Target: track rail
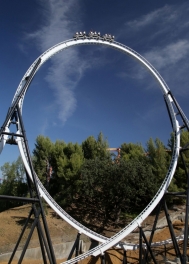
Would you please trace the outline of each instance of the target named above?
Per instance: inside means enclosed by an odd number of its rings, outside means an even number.
[[[41,195],[57,214],[81,233],[85,234],[91,238],[102,243],[97,247],[75,258],[65,262],[66,263],[74,263],[91,255],[96,256],[102,253],[108,249],[116,245],[124,238],[139,226],[144,220],[153,210],[162,198],[170,183],[173,177],[176,167],[179,155],[180,145],[180,127],[179,122],[177,119],[177,113],[174,112],[176,102],[175,102],[170,94],[170,90],[161,76],[153,66],[148,61],[135,51],[126,46],[116,42],[111,42],[103,40],[91,39],[88,38],[84,39],[73,40],[73,39],[62,42],[54,46],[46,51],[36,59],[26,72],[21,81],[12,100],[11,108],[17,102],[22,113],[22,109],[25,95],[34,76],[39,69],[48,59],[67,48],[77,45],[86,45],[90,44],[95,45],[104,45],[118,50],[126,54],[131,56],[144,65],[149,70],[160,85],[160,88],[166,101],[172,123],[174,135],[174,147],[171,162],[166,176],[159,190],[152,200],[142,212],[127,226],[111,238],[107,238],[94,232],[82,225],[70,216],[56,203],[43,186],[36,174],[36,176],[39,189]],[[26,169],[31,178],[31,172],[28,163],[28,158],[25,149],[24,142],[21,137],[17,137],[17,143]],[[1,144],[1,150],[4,146],[5,140],[5,136],[1,136],[0,140]],[[19,123],[18,121],[18,134],[22,134]],[[10,120],[8,119],[5,130],[8,130]],[[188,126],[188,121],[184,114],[184,120]],[[132,246],[126,243],[125,247],[131,248]],[[179,109],[183,114],[183,112],[179,105]]]

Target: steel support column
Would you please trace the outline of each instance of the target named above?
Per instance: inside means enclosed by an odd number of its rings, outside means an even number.
[[[27,227],[32,215],[34,215],[34,218],[32,226],[19,259],[18,264],[22,263],[25,253],[27,249],[33,233],[36,227],[38,234],[41,250],[44,263],[47,263],[46,253],[50,264],[56,264],[56,261],[53,248],[48,229],[44,211],[36,179],[36,176],[33,167],[29,150],[26,134],[19,106],[18,106],[21,95],[25,92],[23,88],[21,92],[16,99],[11,108],[9,108],[7,116],[5,121],[3,125],[0,130],[0,135],[2,138],[4,134],[11,136],[11,140],[6,140],[11,144],[16,143],[15,137],[21,137],[24,144],[30,170],[32,177],[32,184],[27,172],[26,173],[29,190],[30,198],[4,196],[0,196],[0,199],[7,199],[25,201],[32,203],[32,207],[29,214],[24,226],[18,239],[14,249],[8,263],[10,264],[12,261],[18,248],[20,242]],[[18,120],[19,122],[19,128],[20,132],[19,134],[11,133],[5,133],[5,127],[12,124],[16,125],[18,131]],[[41,60],[39,60],[33,70],[31,74],[24,87],[27,87],[31,81],[36,70]],[[40,222],[40,218],[42,219],[45,235],[43,234],[43,230]],[[34,196],[33,189],[35,193]],[[38,208],[37,210],[36,205]]]

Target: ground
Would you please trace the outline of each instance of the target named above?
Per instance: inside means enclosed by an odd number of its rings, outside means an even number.
[[[0,254],[12,251],[28,215],[30,210],[30,205],[26,205],[14,208],[0,213]],[[75,230],[64,221],[56,216],[52,209],[48,208],[46,218],[50,233],[53,244],[69,241],[74,241],[78,232]],[[123,251],[111,249],[107,255],[106,253],[106,259],[107,263],[116,263],[114,264],[122,263],[123,257]],[[166,223],[163,223],[161,228],[155,233],[154,241],[159,241],[164,240],[170,238],[170,234],[168,228],[166,227]],[[179,235],[184,232],[183,231],[184,224],[179,220],[174,221],[174,226],[176,234]],[[131,252],[127,252],[128,261],[134,263],[138,263],[138,251],[133,251]],[[28,248],[35,247],[39,247],[38,238],[36,230],[33,235],[30,243]],[[153,223],[154,219],[154,215],[151,215],[143,222],[145,229],[150,229]],[[86,260],[81,261],[80,263],[84,264],[88,263],[92,264],[96,263],[100,263],[100,259],[91,258]],[[21,249],[27,237],[31,227],[32,221],[30,221],[29,225],[20,244]],[[126,239],[131,242],[138,241],[138,231],[136,231]],[[166,248],[166,254],[173,258],[175,257],[174,251],[172,248],[172,244]],[[154,251],[154,252],[159,255],[159,258],[162,259],[161,255],[165,253],[165,249],[164,247]],[[110,227],[105,230],[105,235],[110,236],[119,230],[113,230],[112,231]],[[23,263],[38,264],[43,263],[43,261],[24,260]],[[162,211],[159,218],[163,219],[164,214]],[[170,211],[173,215],[174,210]],[[87,240],[84,236],[82,239]],[[62,261],[57,261],[57,264],[61,262]],[[6,262],[0,262],[1,264]],[[14,264],[18,262],[12,262]]]

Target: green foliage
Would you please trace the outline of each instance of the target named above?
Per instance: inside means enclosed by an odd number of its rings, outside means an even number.
[[[47,173],[47,167],[50,162],[51,162],[53,150],[54,150],[54,146],[50,139],[41,135],[39,135],[36,140],[35,148],[33,152],[34,157],[33,162],[35,169],[36,172],[39,178],[44,182],[46,181]]]
[[[79,187],[80,182],[78,178],[80,168],[83,163],[84,158],[82,148],[77,142],[76,144],[70,143],[67,144],[63,141],[57,140],[55,143],[51,142],[49,138],[41,136],[37,137],[35,148],[33,152],[34,156],[34,167],[41,180],[46,184],[48,174],[47,167],[52,165],[53,172],[50,180],[47,186],[49,191],[59,203],[60,205],[64,206],[68,204],[72,201],[74,193],[76,192]]]
[[[0,169],[2,174],[3,180],[1,185],[0,183],[0,195],[17,196],[26,196],[28,191],[28,189],[27,185],[25,181],[25,171],[21,158],[19,157],[16,161],[11,164],[12,163],[6,162]],[[10,200],[0,201],[0,211],[2,211],[12,207],[21,205],[22,203],[18,201],[17,202]]]
[[[94,159],[96,156],[96,141],[94,137],[92,136],[88,137],[82,144],[82,148],[84,153],[84,157],[87,159]]]
[[[144,150],[142,146],[140,145],[142,144],[124,143],[121,146],[121,157],[126,160],[142,158],[144,157]]]
[[[53,174],[53,178],[57,183],[57,185],[56,192],[54,192],[55,198],[62,206],[68,205],[72,201],[73,197],[79,188],[80,184],[79,175],[79,171],[84,159],[83,156],[82,148],[76,143],[77,144],[67,143],[62,150],[62,155],[61,155],[55,159],[54,160],[53,168],[54,172]]]
[[[112,219],[116,223],[118,223],[121,211],[128,212],[135,211],[139,208],[143,208],[151,199],[157,189],[156,186],[156,179],[153,175],[151,169],[148,165],[148,163],[145,159],[141,160],[136,159],[128,160],[122,159],[118,162],[114,162],[109,158],[98,158],[91,160],[86,160],[81,169],[82,187],[79,194],[83,199],[82,203],[90,209],[95,205],[96,211],[94,209],[91,216],[99,219],[103,219],[103,225],[107,224],[108,219]]]
[[[171,152],[167,150],[164,144],[158,138],[154,140],[149,138],[145,152],[141,144],[125,143],[121,144],[121,156],[113,161],[110,154],[107,150],[108,146],[108,142],[101,132],[96,139],[92,136],[88,137],[81,145],[70,143],[67,144],[63,141],[58,140],[53,144],[48,137],[39,136],[36,141],[36,146],[34,150],[34,161],[35,169],[42,180],[45,181],[47,173],[47,164],[51,165],[53,169],[49,190],[51,194],[61,206],[68,206],[74,203],[78,209],[81,205],[88,208],[92,211],[91,215],[96,215],[97,219],[102,219],[105,224],[109,218],[118,223],[121,212],[129,214],[137,211],[146,206],[162,183],[168,170],[171,157]],[[168,191],[175,191],[180,190],[185,186],[184,179],[184,170],[183,166],[180,162],[175,177],[172,181]],[[183,145],[189,140],[188,134],[182,134],[181,141]],[[188,151],[184,154],[189,165],[189,154]],[[171,148],[173,141],[172,137],[167,145]],[[182,178],[182,184],[177,180]],[[83,214],[85,214],[82,207]]]
[[[110,155],[107,150],[108,146],[108,142],[106,138],[105,140],[102,132],[100,132],[97,138],[97,140],[92,136],[88,137],[83,143],[82,141],[82,147],[84,154],[84,158],[87,159],[95,159],[96,157],[103,158]]]
[[[187,185],[187,182],[185,168],[180,154],[179,158],[176,172],[174,176],[175,182],[176,187],[177,185],[178,190],[182,191],[186,189]],[[186,146],[188,149],[189,137],[189,132],[184,130],[183,130],[181,134],[181,147],[184,149]],[[189,150],[184,150],[186,151],[182,151],[182,155],[187,169],[189,168]],[[172,149],[173,149],[174,139],[173,134],[171,134],[171,137],[168,143],[168,146]]]
[[[147,143],[146,151],[139,143],[123,143],[121,146],[120,156],[114,160],[107,149],[109,145],[107,140],[101,132],[96,139],[91,135],[80,145],[77,143],[66,143],[62,140],[58,140],[54,143],[47,137],[41,135],[37,137],[34,151],[33,152],[33,162],[35,171],[50,193],[61,206],[71,208],[72,203],[82,213],[82,217],[88,215],[90,210],[92,218],[100,220],[103,227],[109,219],[117,224],[121,215],[129,215],[142,210],[152,198],[162,183],[168,170],[171,158],[171,150],[173,147],[173,134],[168,143],[169,151],[158,137],[154,141],[151,137]],[[12,164],[6,163],[1,168],[2,173],[4,180],[0,187],[0,194],[15,195],[26,194],[27,190],[24,178],[24,169],[20,159]],[[181,160],[179,159],[178,165],[175,176],[170,185],[169,191],[180,191],[186,189],[186,180],[185,169]],[[189,133],[185,131],[181,135],[181,145],[184,146],[189,143]],[[189,166],[189,150],[182,153],[187,166]],[[11,202],[6,204],[3,208],[12,206]],[[49,174],[49,168],[52,168],[52,173]]]
[[[150,137],[150,139],[147,143],[147,156],[152,167],[153,174],[156,176],[158,183],[159,187],[167,173],[168,169],[170,165],[171,158],[174,141],[173,135],[171,135],[171,139],[168,142],[168,149],[166,148],[162,142],[158,139],[157,138],[154,142]],[[183,186],[186,186],[186,180],[183,178],[184,172],[179,165],[168,189],[169,193],[170,192],[184,191]],[[168,196],[170,197],[166,199],[169,203],[173,203],[177,198],[172,197],[174,196]]]
[[[168,169],[170,161],[170,156],[168,152],[167,153],[166,148],[164,145],[158,138],[153,141],[151,137],[147,143],[147,148],[146,153],[147,151],[147,157],[152,168],[153,173],[156,177],[160,185],[162,183],[163,179],[164,179]]]
[[[54,197],[60,205],[64,206],[70,204],[77,193],[80,189],[81,184],[80,173],[80,169],[85,159],[90,159],[92,158],[110,156],[107,150],[108,144],[102,133],[100,133],[97,138],[97,140],[92,136],[87,139],[80,145],[77,143],[73,144],[71,142],[67,144],[63,141],[58,140],[54,144],[50,139],[46,137],[40,136],[37,137],[34,152],[33,150],[34,158],[34,167],[39,177],[48,189],[48,190]],[[53,172],[49,184],[47,184],[47,167],[52,165]]]

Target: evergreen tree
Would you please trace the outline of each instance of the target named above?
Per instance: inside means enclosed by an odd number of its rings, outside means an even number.
[[[1,184],[0,185],[0,195],[19,196],[26,196],[28,191],[28,188],[25,177],[25,171],[24,166],[20,157],[16,160],[16,161],[11,163],[7,162],[0,168],[2,175],[3,179]],[[12,207],[21,205],[23,203],[22,202],[10,200],[6,200],[4,201],[0,201],[0,211],[2,211]]]
[[[167,174],[169,166],[170,166],[171,156],[172,152],[170,148],[168,150],[165,146],[160,139],[156,138],[154,142],[152,138],[151,137],[147,143],[147,156],[146,156],[149,161],[149,163],[152,167],[153,174],[156,176],[158,184],[159,187],[162,183]],[[178,191],[178,187],[176,183],[175,178],[173,178],[170,185],[168,189],[170,192],[174,192]],[[172,201],[170,197],[169,202]]]
[[[179,156],[179,158],[176,171],[174,176],[175,182],[176,187],[177,185],[178,190],[182,191],[186,189],[187,185],[187,179],[183,162],[181,158],[181,156]],[[189,132],[185,130],[182,130],[181,135],[181,140],[180,144],[182,148],[187,147],[188,149],[189,139]],[[185,162],[187,170],[189,167],[189,150],[186,150],[182,152],[183,158]],[[171,134],[171,137],[168,143],[168,147],[173,150],[174,142],[174,136],[175,135]]]
[[[147,155],[147,159],[148,159],[151,166],[152,166],[152,170],[157,179],[160,185],[162,183],[167,173],[170,161],[170,156],[166,148],[160,139],[156,138],[154,142],[151,137],[147,143],[147,151],[146,149]]]
[[[35,148],[33,152],[34,156],[34,167],[38,175],[50,193],[58,201],[61,206],[65,205],[71,202],[75,193],[76,193],[80,182],[78,178],[79,173],[78,172],[83,162],[83,152],[81,147],[77,142],[76,144],[70,143],[67,144],[63,141],[57,140],[54,144],[49,138],[41,136],[37,136]],[[48,169],[47,168],[49,166],[53,169],[49,179]]]
[[[157,189],[156,180],[152,173],[151,169],[148,165],[148,163],[145,159],[141,160],[137,159],[127,160],[121,158],[119,162],[114,162],[109,158],[97,158],[93,160],[86,160],[81,169],[82,187],[79,194],[83,199],[82,206],[89,208],[86,213],[92,222],[92,218],[101,220],[102,228],[107,224],[110,218],[114,223],[118,223],[121,212],[132,212],[144,208],[154,195]]]
[[[110,154],[108,153],[107,149],[108,147],[108,143],[107,139],[104,139],[102,132],[100,132],[97,138],[97,141],[93,136],[89,136],[83,143],[82,141],[82,147],[84,154],[84,158],[87,159],[96,159],[94,158],[99,157],[103,158]]]
[[[39,135],[36,140],[35,149],[34,147],[33,154],[34,156],[33,161],[34,167],[37,174],[40,179],[43,183],[47,184],[48,179],[48,170],[51,165],[52,159],[52,154],[54,149],[54,145],[48,137],[45,137],[41,135]]]
[[[82,142],[82,147],[84,154],[85,159],[94,159],[96,156],[97,155],[96,150],[96,141],[94,137],[93,136],[89,136],[86,140]]]
[[[142,146],[140,145],[142,144],[127,143],[123,143],[121,146],[121,157],[126,160],[135,159],[143,158],[145,153],[144,154],[144,150]]]

